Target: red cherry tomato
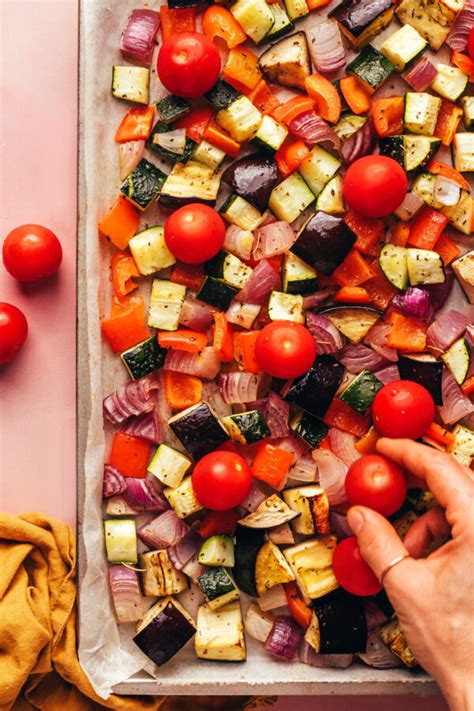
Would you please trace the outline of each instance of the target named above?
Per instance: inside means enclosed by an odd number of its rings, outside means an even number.
[[[397,208],[403,201],[406,195],[408,187],[408,181],[405,171],[393,158],[378,156],[366,156],[355,161],[347,170],[344,179],[344,195],[350,208],[364,217],[377,218],[387,216]]]
[[[3,261],[8,272],[16,279],[21,282],[30,282],[51,276],[57,272],[62,260],[62,248],[58,239],[51,230],[36,224],[28,224],[16,228],[7,235],[3,244]]]
[[[369,596],[378,593],[383,587],[367,563],[362,558],[356,537],[352,536],[345,539],[340,542],[335,549],[332,563],[334,574],[340,586],[352,594],[362,596]]]
[[[249,494],[252,484],[252,473],[246,461],[238,454],[226,451],[217,451],[203,457],[194,468],[192,475],[192,483],[198,501],[206,508],[217,511],[223,511],[239,506]]]
[[[179,261],[191,264],[197,264],[208,260],[215,256],[223,247],[225,236],[225,225],[219,214],[209,206],[197,203],[192,203],[178,209],[167,218],[164,229],[165,242],[172,253]]]
[[[401,507],[406,497],[407,489],[406,480],[402,469],[397,465],[384,457],[377,454],[370,454],[362,457],[354,462],[349,469],[345,481],[345,488],[348,499],[351,505],[361,505],[369,507],[388,517]]]
[[[433,422],[435,414],[435,407],[433,399],[429,392],[422,386],[417,383],[407,380],[398,380],[384,386],[377,394],[374,400],[372,410],[373,421],[376,428],[383,436],[394,438],[409,438],[416,439],[422,436]]]
[[[283,320],[279,320],[266,325],[260,332],[256,340],[255,355],[265,372],[274,377],[288,379],[303,375],[312,365],[316,356],[316,344],[310,332],[303,325]]]
[[[196,32],[186,32],[176,34],[164,41],[159,51],[157,63],[158,74],[161,81],[171,93],[186,98],[190,98],[199,96],[210,90],[218,79],[221,66],[221,62],[219,52],[215,44],[206,35]]]
[[[474,27],[473,27],[470,32],[468,39],[467,48],[469,54],[472,59],[474,59]]]
[[[28,326],[27,321],[23,313],[14,305],[4,302],[0,302],[0,365],[6,363],[14,358],[23,345],[27,337],[28,331]]]

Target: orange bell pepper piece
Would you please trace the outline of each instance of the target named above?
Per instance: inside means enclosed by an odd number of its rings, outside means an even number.
[[[136,437],[120,432],[116,432],[114,436],[108,462],[111,465],[115,467],[126,477],[141,478],[145,478],[147,473],[147,466],[150,458],[151,448],[149,444],[140,438]]]
[[[122,143],[135,140],[148,140],[151,133],[155,112],[155,106],[146,106],[142,107],[131,107],[122,120],[115,135],[115,142]]]
[[[179,262],[177,262],[174,266],[171,273],[170,280],[174,283],[180,284],[185,286],[191,290],[197,292],[201,287],[204,277],[203,266],[199,264],[190,264]]]
[[[284,585],[288,608],[294,620],[304,629],[306,629],[310,626],[312,617],[312,612],[310,608],[300,597],[296,583],[291,582]]]
[[[276,110],[281,104],[279,100],[272,92],[264,79],[260,79],[254,88],[250,92],[246,94],[249,99],[263,115],[269,114]]]
[[[240,150],[241,145],[232,138],[229,133],[222,128],[212,119],[211,119],[206,128],[203,135],[203,138],[213,145],[232,157],[236,158]]]
[[[404,123],[403,124],[404,108],[404,96],[396,96],[380,99],[373,102],[371,113],[375,128],[379,136],[383,137],[397,135],[403,133]]]
[[[447,447],[453,444],[455,440],[455,436],[451,432],[440,425],[434,422],[433,422],[425,433],[424,436],[428,437],[433,440],[437,443],[443,445]]]
[[[445,163],[437,161],[432,161],[428,166],[427,170],[432,174],[444,176],[454,182],[462,189],[470,191],[470,186],[468,182],[461,173],[451,166]]]
[[[355,445],[356,450],[363,455],[376,453],[376,444],[380,436],[375,428],[371,426],[371,428]]]
[[[197,143],[201,142],[207,127],[212,117],[213,113],[212,109],[208,106],[203,105],[192,108],[187,114],[173,124],[175,129],[185,129],[187,137]]]
[[[289,126],[294,119],[303,113],[314,109],[314,100],[308,96],[297,96],[290,99],[273,111],[273,116],[278,122]]]
[[[213,40],[218,37],[224,41],[230,50],[246,41],[247,36],[238,22],[233,16],[230,11],[223,7],[212,5],[206,9],[202,19],[202,28],[204,33]]]
[[[316,10],[327,5],[332,1],[330,0],[306,0],[306,3],[310,11]]]
[[[138,230],[140,223],[140,217],[138,212],[132,204],[121,194],[109,212],[99,223],[98,227],[100,232],[111,240],[113,244],[121,250],[126,248],[130,240]]]
[[[181,410],[193,406],[201,401],[203,385],[201,380],[195,376],[172,371],[164,370],[164,387],[166,400],[170,408]]]
[[[417,318],[406,316],[394,310],[389,317],[388,322],[391,326],[391,330],[388,335],[387,340],[387,345],[392,348],[406,352],[424,352],[426,345],[426,333],[427,325]]]
[[[354,287],[348,286],[342,288],[338,290],[334,296],[334,301],[339,303],[343,303],[366,304],[370,302],[370,298],[369,294],[366,289],[359,287]]]
[[[469,397],[474,394],[474,376],[471,377],[465,381],[461,387],[461,389],[464,394],[465,395]]]
[[[223,312],[215,311],[213,315],[214,322],[213,327],[213,347],[222,362],[232,362],[234,358],[234,333],[232,325],[228,323],[226,316]]]
[[[121,251],[114,254],[111,261],[112,279],[113,290],[118,299],[122,298],[139,286],[133,279],[138,278],[140,274],[131,255],[125,252]]]
[[[362,255],[357,250],[353,249],[347,256],[340,266],[333,272],[332,276],[338,285],[342,287],[349,286],[358,286],[362,284],[375,276],[375,272],[371,268]]]
[[[230,50],[222,75],[224,80],[234,87],[239,92],[244,93],[254,88],[260,80],[262,75],[258,65],[258,56],[245,47],[239,47]],[[206,10],[224,10],[224,8],[218,8],[215,6]]]
[[[422,249],[432,250],[448,222],[448,218],[441,213],[426,205],[413,222],[410,229],[410,235],[408,240],[408,244],[414,247]]]
[[[344,221],[357,238],[353,248],[367,255],[376,256],[374,253],[376,245],[384,240],[385,227],[383,221],[373,218],[364,217],[349,209],[344,218]]]
[[[150,336],[149,332],[145,325],[145,309],[143,299],[140,297],[133,298],[123,304],[116,304],[112,308],[112,313],[110,318],[102,320],[101,327],[104,335],[114,353],[122,352],[136,345]]]
[[[277,447],[263,441],[260,445],[251,467],[254,477],[266,483],[273,488],[278,489],[284,484],[290,468],[293,462],[293,454],[286,450]]]
[[[283,177],[286,177],[296,170],[301,164],[310,154],[310,150],[301,139],[286,139],[286,140],[274,156],[279,170]]]
[[[410,235],[410,225],[404,222],[399,221],[395,224],[391,231],[389,243],[399,246],[405,247],[409,239]]]
[[[196,28],[196,18],[195,7],[170,9],[165,5],[160,6],[160,20],[163,42],[176,34],[186,32],[194,32]]]
[[[465,74],[469,77],[469,81],[474,83],[474,60],[466,54],[453,50],[450,59],[452,64],[458,68]]]
[[[314,73],[305,78],[305,87],[308,94],[315,102],[314,109],[321,118],[331,123],[337,123],[341,115],[342,107],[340,96],[336,88],[330,81],[320,74]]]
[[[366,87],[354,76],[348,76],[340,80],[340,89],[348,105],[352,112],[358,115],[368,113],[372,104],[369,92],[368,92]]]
[[[158,332],[158,342],[161,347],[193,353],[198,353],[204,350],[207,345],[208,339],[206,334],[201,332],[183,328],[170,332]]]
[[[442,99],[441,107],[437,119],[434,136],[440,139],[443,145],[450,146],[456,133],[463,114],[462,109],[451,102],[444,99]]]
[[[242,367],[245,371],[253,373],[262,372],[262,368],[258,362],[255,355],[255,344],[260,331],[249,331],[247,332],[239,332],[234,334],[234,358]]]
[[[362,415],[338,398],[334,398],[324,417],[324,422],[330,427],[335,427],[359,437],[363,437],[367,433],[370,428],[370,414]]]
[[[445,268],[448,265],[461,254],[461,249],[444,233],[442,233],[436,242],[433,248],[437,253],[441,255]]]

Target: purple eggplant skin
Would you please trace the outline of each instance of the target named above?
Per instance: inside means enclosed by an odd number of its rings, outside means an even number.
[[[291,404],[301,407],[315,417],[323,418],[327,411],[342,381],[344,373],[344,367],[340,364],[330,355],[322,355],[317,357],[312,366],[305,374],[293,382],[285,398]]]
[[[224,429],[220,424],[206,403],[202,402],[193,409],[170,422],[171,429],[181,442],[189,454],[191,454],[196,461],[213,451],[218,447],[228,441],[229,437]]]
[[[257,154],[253,154],[236,161],[225,170],[222,176],[222,180],[231,187],[234,192],[246,200],[262,213],[267,209],[269,199],[272,191],[278,180],[278,170],[274,159]]]
[[[159,614],[141,631],[133,639],[136,645],[158,666],[162,666],[174,656],[193,636],[196,630],[173,604],[169,602]]]
[[[291,249],[295,254],[323,274],[329,276],[345,259],[356,241],[356,237],[342,219],[322,212],[317,212],[309,218],[299,231],[296,242]]]
[[[347,654],[365,652],[367,644],[368,634],[367,625],[362,598],[350,594],[340,589],[314,601],[312,607],[318,618],[320,634],[320,654]]]
[[[367,28],[373,22],[383,13],[390,9],[393,0],[344,0],[335,9],[331,11],[330,16],[336,19],[342,25],[353,35],[357,37],[363,33]]]

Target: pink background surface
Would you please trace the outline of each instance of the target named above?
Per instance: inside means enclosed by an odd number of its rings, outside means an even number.
[[[0,0],[0,104],[0,134],[1,148],[0,171],[0,234],[2,239],[15,226],[31,222],[47,225],[58,235],[63,245],[64,261],[58,277],[37,287],[22,287],[0,268],[0,300],[13,303],[23,310],[29,322],[29,339],[17,359],[0,370],[0,509],[12,513],[38,510],[74,525],[76,512],[75,431],[75,306],[77,81],[78,21],[77,0]],[[274,711],[291,711],[297,703],[299,710],[350,711],[439,711],[448,708],[440,698],[375,697],[305,698],[280,698]]]

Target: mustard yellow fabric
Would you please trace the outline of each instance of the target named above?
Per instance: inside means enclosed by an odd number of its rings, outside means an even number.
[[[106,702],[97,696],[80,666],[76,652],[76,546],[74,532],[69,525],[37,513],[18,516],[0,514],[0,711],[31,711],[94,711],[105,708],[132,711],[183,711],[189,707],[185,698],[111,696]],[[236,710],[251,702],[251,697],[192,697],[193,711]],[[266,706],[272,700],[266,699],[260,702]]]

